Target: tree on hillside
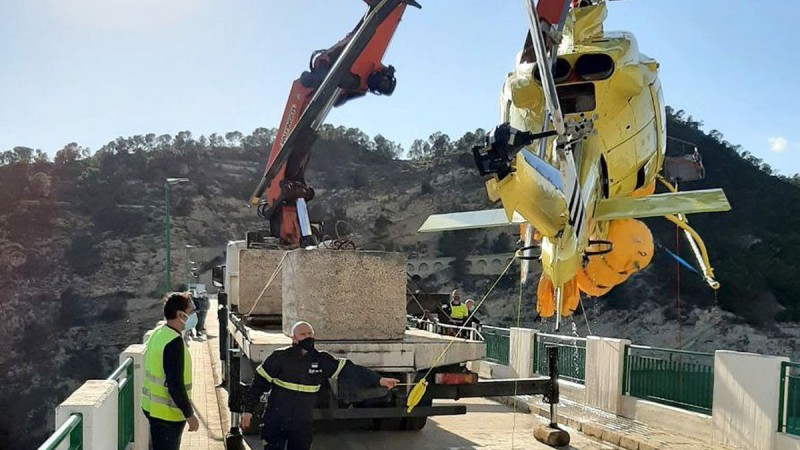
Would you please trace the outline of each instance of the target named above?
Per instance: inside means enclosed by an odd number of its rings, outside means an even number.
[[[242,144],[246,152],[247,151],[254,151],[260,154],[266,151],[272,144],[276,136],[276,129],[260,127],[254,130],[252,134],[243,138]]]
[[[438,131],[429,136],[428,141],[430,147],[430,151],[433,156],[442,156],[446,154],[451,153],[454,147],[449,136],[446,134]]]
[[[237,147],[241,145],[241,142],[243,138],[243,134],[238,131],[232,131],[225,134],[225,139],[229,146]]]
[[[399,157],[403,152],[402,146],[386,138],[380,134],[377,134],[373,139],[372,151],[379,156],[392,159]]]
[[[473,147],[478,146],[482,146],[484,143],[486,132],[483,128],[479,128],[474,131],[466,133],[454,143],[454,151],[458,153],[471,153]]]
[[[34,151],[32,148],[20,146],[16,146],[11,150],[0,153],[0,164],[4,165],[9,164],[21,163],[26,165],[30,163],[33,157]]]
[[[57,165],[66,165],[88,156],[88,149],[80,147],[77,143],[73,142],[66,145],[60,150],[56,152],[53,162]]]
[[[430,145],[426,142],[420,139],[417,139],[413,141],[411,146],[409,150],[409,158],[414,160],[418,160],[426,158],[430,156]]]

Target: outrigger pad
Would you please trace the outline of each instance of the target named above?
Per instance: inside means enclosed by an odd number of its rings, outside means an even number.
[[[558,428],[554,428],[548,425],[544,425],[537,427],[534,431],[534,436],[536,440],[544,444],[552,446],[565,446],[570,444],[570,435],[565,430]]]

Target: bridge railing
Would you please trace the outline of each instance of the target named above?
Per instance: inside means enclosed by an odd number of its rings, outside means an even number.
[[[537,333],[534,338],[533,366],[536,372],[541,375],[548,376],[549,372],[547,358],[547,348],[554,347],[559,347],[557,365],[560,378],[580,384],[585,384],[586,346],[586,338],[557,335],[541,333]]]
[[[128,357],[106,380],[118,382],[118,450],[125,450],[129,443],[133,442],[134,430],[134,402],[133,373],[133,359]]]
[[[63,447],[62,444],[68,444],[67,450],[83,450],[83,426],[81,414],[74,413],[37,449],[39,450],[55,450]]]
[[[800,363],[782,362],[781,366],[779,412],[779,424],[778,431],[797,436],[800,436]]]
[[[624,364],[623,393],[635,397],[704,414],[711,414],[714,382],[714,354],[634,345],[630,345],[625,347]]]
[[[430,321],[431,320],[422,319],[411,316],[407,316],[407,325],[411,328],[419,329],[438,334],[457,337],[472,340],[484,340],[484,339],[481,333],[477,328],[468,326],[459,326]]]
[[[485,359],[489,361],[499,363],[505,365],[509,365],[510,340],[510,329],[490,326],[482,326],[481,331],[486,347],[486,355]]]
[[[116,444],[117,450],[125,450],[134,440],[134,415],[136,409],[134,405],[134,363],[133,358],[128,357],[119,365],[105,381],[116,382],[117,402],[117,429]],[[72,413],[62,425],[40,446],[37,450],[83,450],[84,446],[84,419],[81,413]]]

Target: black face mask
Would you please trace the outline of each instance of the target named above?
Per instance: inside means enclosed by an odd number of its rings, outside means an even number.
[[[312,337],[311,337],[298,341],[297,345],[302,349],[308,352],[313,351],[315,347],[315,339]]]

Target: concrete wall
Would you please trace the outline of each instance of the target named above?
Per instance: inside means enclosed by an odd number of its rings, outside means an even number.
[[[587,405],[593,407],[616,414],[622,414],[622,385],[624,366],[624,348],[632,342],[628,340],[588,336],[586,343],[585,393]]]
[[[499,254],[489,254],[477,256],[470,256],[466,258],[467,270],[470,274],[477,275],[495,275],[500,274],[513,257],[513,253],[503,253]],[[437,273],[448,268],[455,258],[451,257],[443,257],[439,258],[409,258],[407,264],[407,271],[412,275],[419,275],[423,278],[429,275]]]
[[[715,355],[712,442],[716,444],[727,445],[755,450],[771,450],[775,448],[777,437],[779,401],[780,371],[781,362],[788,361],[788,358],[727,351],[717,351]]]
[[[118,392],[116,382],[103,380],[88,380],[55,409],[55,426],[57,430],[73,413],[82,413],[83,439],[83,450],[108,450],[117,448],[118,426]]]
[[[681,430],[681,433],[696,437],[706,442],[711,442],[712,430],[712,417],[707,415],[697,413],[629,396],[623,396],[620,415],[632,419],[649,424],[657,424],[662,427],[669,429]]]

